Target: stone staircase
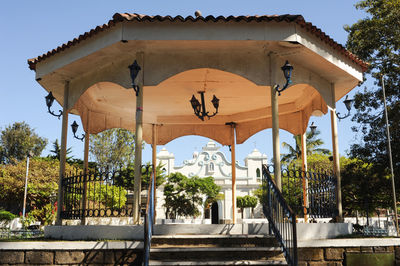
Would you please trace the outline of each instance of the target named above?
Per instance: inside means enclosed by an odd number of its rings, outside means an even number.
[[[150,265],[239,265],[287,265],[280,248],[273,236],[258,235],[160,235],[153,236],[150,254]]]

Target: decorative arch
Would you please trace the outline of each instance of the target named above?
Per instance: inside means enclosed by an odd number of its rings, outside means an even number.
[[[180,137],[192,135],[200,136],[212,139],[222,145],[230,145],[231,141],[231,134],[230,127],[223,125],[216,125],[206,126],[196,125],[189,127],[182,125],[164,125],[159,127],[158,136],[158,145],[164,145],[171,141]]]
[[[303,98],[309,100],[308,103],[304,103],[304,106],[300,106],[301,102],[296,102],[287,107],[281,106],[279,110],[279,128],[287,131],[294,135],[302,134],[306,131],[309,119],[314,114],[318,112],[325,114],[327,113],[328,109],[327,105],[322,97],[316,89],[308,85],[308,91],[314,92],[312,94],[306,93]],[[270,113],[266,117],[255,120],[237,124],[236,131],[237,143],[240,144],[244,142],[252,136],[262,130],[272,128],[272,118]],[[297,84],[288,88],[288,92],[284,91],[284,93],[292,92],[302,84]],[[295,107],[301,107],[297,112],[290,112],[290,108]]]
[[[229,52],[219,51],[205,53],[191,53],[173,52],[166,54],[160,54],[156,53],[150,54],[146,54],[145,59],[145,85],[150,86],[155,86],[172,77],[191,70],[205,68],[214,69],[233,74],[244,78],[258,85],[266,85],[269,77],[267,76],[269,65],[263,50],[251,53],[247,52],[240,52],[240,49],[233,57]],[[159,62],[168,62],[168,67],[164,64]]]
[[[86,132],[97,133],[112,128],[123,128],[134,131],[135,120],[134,119],[136,105],[135,96],[133,92],[125,89],[118,84],[110,82],[99,82],[88,88],[78,99],[73,108],[80,116],[82,121],[83,126]],[[115,101],[117,97],[119,100],[117,105]]]

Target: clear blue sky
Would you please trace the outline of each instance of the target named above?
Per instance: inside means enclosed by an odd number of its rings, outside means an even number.
[[[342,26],[346,24],[351,25],[359,19],[366,17],[364,13],[355,9],[354,4],[358,1],[344,0],[329,1],[313,0],[300,1],[296,0],[279,1],[257,0],[239,1],[233,0],[215,1],[177,1],[169,0],[129,1],[125,0],[111,1],[100,0],[92,1],[73,0],[65,1],[43,0],[38,1],[26,0],[15,0],[11,1],[3,1],[0,11],[0,51],[1,55],[0,74],[0,124],[1,128],[18,121],[24,121],[34,128],[38,135],[45,137],[49,140],[49,145],[42,155],[47,155],[54,140],[61,137],[61,121],[48,114],[44,99],[47,93],[35,80],[34,72],[29,69],[26,62],[28,58],[32,58],[42,54],[110,20],[113,14],[117,12],[127,12],[154,15],[193,15],[195,10],[201,10],[203,16],[212,15],[247,15],[302,14],[305,19],[321,29],[339,43],[345,44],[347,35]],[[191,158],[192,153],[195,148],[199,149],[207,143],[207,138],[190,136],[177,139],[166,145],[167,149],[175,154],[177,163],[181,163],[185,159]],[[237,147],[237,159],[243,165],[243,159],[255,146],[262,152],[267,154],[269,161],[272,157],[271,136],[271,130],[265,130],[255,135]],[[351,143],[355,142],[361,136],[356,136],[351,130],[352,123],[349,118],[338,123],[340,153],[344,155],[349,148]],[[331,149],[330,118],[328,114],[320,118],[311,118],[322,132],[321,136],[325,143],[326,148]],[[73,155],[78,158],[83,158],[83,142],[72,138],[69,129],[68,147],[72,147]],[[281,129],[281,141],[293,143],[292,135]],[[144,151],[144,161],[151,161],[151,151],[148,144]],[[344,106],[341,101],[337,104],[339,112],[345,113]],[[74,119],[80,122],[78,117],[70,115],[69,120],[70,125]],[[223,148],[228,156],[228,148]],[[60,108],[57,103],[53,108]]]

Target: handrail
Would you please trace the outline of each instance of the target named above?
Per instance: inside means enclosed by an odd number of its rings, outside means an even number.
[[[154,185],[155,187],[154,180],[154,171],[152,171],[150,183],[148,190],[148,194],[146,208],[145,222],[144,231],[144,247],[143,264],[144,266],[148,266],[149,264],[150,252],[152,235],[153,233],[154,211]]]
[[[263,195],[264,199],[262,203],[264,215],[267,217],[269,224],[270,231],[272,230],[282,249],[286,260],[289,265],[296,266],[298,265],[297,247],[296,222],[296,218],[294,213],[285,200],[282,194],[275,184],[266,165],[263,165]]]

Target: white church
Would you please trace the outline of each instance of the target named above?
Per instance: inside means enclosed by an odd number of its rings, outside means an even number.
[[[212,205],[210,217],[204,214],[202,209],[202,217],[210,218],[213,223],[228,223],[232,218],[232,194],[231,171],[231,162],[227,160],[225,154],[220,151],[221,147],[216,145],[216,143],[210,140],[202,149],[200,152],[194,151],[192,159],[184,160],[182,165],[175,165],[175,158],[173,153],[168,152],[164,147],[157,155],[157,165],[161,163],[167,175],[175,172],[179,172],[188,177],[196,176],[203,177],[213,176],[216,184],[221,187],[221,191],[224,195],[223,199],[218,201]],[[236,160],[236,178],[237,196],[253,195],[252,192],[260,187],[262,178],[262,164],[267,164],[267,156],[255,149],[244,159],[244,165],[240,165]],[[163,185],[157,191],[157,201],[156,210],[158,219],[165,219],[164,197],[163,192]],[[251,210],[247,209],[243,212],[243,218],[263,218],[261,211],[260,203],[255,209],[252,217]],[[237,217],[241,219],[242,215],[240,212]]]

